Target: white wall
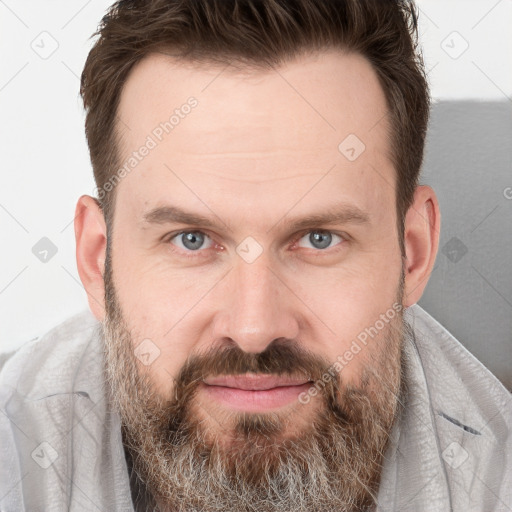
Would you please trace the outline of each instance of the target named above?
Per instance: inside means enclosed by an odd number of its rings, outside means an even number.
[[[76,271],[73,220],[75,203],[81,194],[93,194],[94,184],[83,129],[83,115],[79,100],[79,78],[90,44],[88,40],[111,1],[100,0],[75,1],[1,0],[0,5],[0,41],[2,52],[0,71],[1,172],[0,177],[0,230],[4,247],[0,268],[0,352],[10,350],[41,334],[70,315],[87,307],[86,296]],[[434,99],[456,99],[469,98],[500,100],[512,95],[512,30],[512,0],[421,0],[421,33]],[[47,262],[42,262],[32,253],[35,245],[37,253],[48,249]],[[52,246],[58,251],[51,257]]]
[[[432,96],[436,99],[466,99],[495,100],[512,99],[512,15],[512,0],[418,0],[417,4],[420,10],[420,34],[425,56],[426,69],[432,70],[429,74],[432,88]]]

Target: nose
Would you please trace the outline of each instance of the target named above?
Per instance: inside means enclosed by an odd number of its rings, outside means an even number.
[[[214,339],[231,338],[243,351],[257,353],[262,352],[274,339],[281,338],[295,339],[299,333],[298,312],[294,295],[287,286],[286,280],[279,276],[278,272],[270,267],[269,259],[262,254],[256,261],[249,263],[238,257],[233,268],[217,291],[216,310],[213,325],[213,333]]]

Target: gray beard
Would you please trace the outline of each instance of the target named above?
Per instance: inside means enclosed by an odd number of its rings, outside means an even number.
[[[104,325],[105,372],[110,402],[121,418],[123,441],[129,460],[148,501],[144,509],[171,512],[306,512],[361,511],[374,509],[384,454],[393,424],[400,416],[405,390],[403,340],[408,327],[400,313],[390,324],[383,341],[371,340],[382,345],[378,356],[370,357],[361,377],[361,387],[341,386],[341,376],[328,382],[321,391],[322,403],[307,428],[292,436],[285,436],[297,411],[288,418],[276,413],[240,413],[232,416],[231,429],[220,432],[205,428],[194,399],[198,381],[209,370],[222,368],[234,374],[249,371],[276,373],[281,364],[299,356],[287,345],[280,346],[265,359],[265,352],[260,354],[239,353],[209,354],[184,365],[174,384],[174,397],[165,398],[156,393],[147,373],[134,356],[132,338],[121,313],[107,264],[105,280],[107,309]],[[320,377],[327,368],[315,360],[309,366],[305,363],[303,370]]]

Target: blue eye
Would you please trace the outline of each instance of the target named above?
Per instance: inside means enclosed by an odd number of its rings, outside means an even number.
[[[181,243],[174,244],[180,248],[187,251],[191,251],[196,252],[200,249],[205,249],[210,248],[213,242],[206,234],[199,231],[184,231],[179,233],[172,237],[169,241],[170,242],[175,239]],[[202,246],[207,238],[211,244],[206,247],[202,247]]]
[[[316,230],[306,233],[298,242],[300,245],[300,241],[306,239],[307,243],[308,241],[314,249],[325,249],[329,247],[333,240],[333,236],[337,238],[341,241],[344,239],[340,236],[331,232],[322,230]]]
[[[204,255],[204,250],[211,248],[215,243],[208,235],[201,231],[191,230],[189,231],[182,231],[167,238],[167,243],[170,243],[189,255],[189,257]],[[304,234],[296,243],[299,247],[303,247],[315,249],[320,252],[339,244],[346,240],[341,236],[326,230],[313,230]]]

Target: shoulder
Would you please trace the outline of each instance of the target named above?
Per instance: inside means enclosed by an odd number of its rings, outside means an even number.
[[[58,393],[69,384],[66,377],[70,377],[76,362],[82,357],[86,345],[96,338],[100,324],[89,310],[84,310],[70,317],[50,330],[40,337],[26,343],[16,350],[0,356],[0,398],[6,399],[9,392],[15,389],[25,396],[36,399],[52,393]]]
[[[84,501],[97,503],[102,510],[132,510],[121,438],[120,419],[116,414],[111,414],[105,392],[102,360],[104,351],[101,325],[89,311],[84,311],[55,326],[40,338],[26,343],[7,358],[0,372],[0,465],[0,496],[7,497],[2,502],[2,510],[75,510],[74,505],[82,510],[88,509]],[[69,495],[69,484],[72,480],[82,492],[79,496]]]
[[[13,350],[13,351],[0,354],[0,374],[4,365],[16,352],[16,350]]]
[[[405,318],[413,329],[415,344],[421,359],[427,380],[432,394],[441,399],[457,395],[457,404],[461,402],[461,394],[469,394],[471,399],[465,406],[482,409],[487,408],[489,402],[494,402],[510,418],[512,411],[512,395],[492,373],[489,369],[472,354],[442,325],[417,304],[406,310]]]
[[[512,503],[512,489],[509,483],[512,478],[512,461],[508,455],[512,450],[512,395],[490,371],[465,348],[450,332],[419,306],[408,308],[405,318],[413,330],[413,348],[419,357],[421,377],[439,453],[451,490],[451,500],[455,510],[502,510],[495,507],[497,503]]]

